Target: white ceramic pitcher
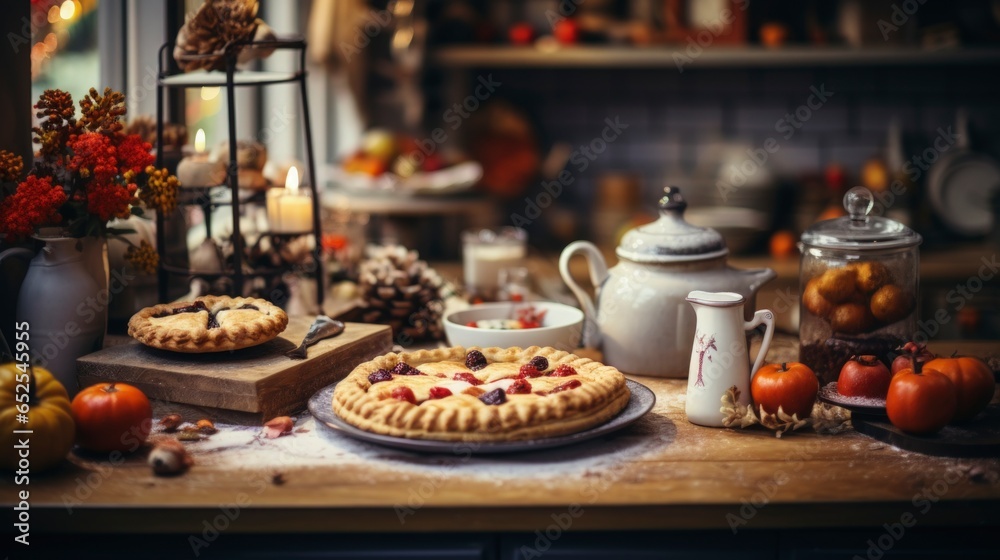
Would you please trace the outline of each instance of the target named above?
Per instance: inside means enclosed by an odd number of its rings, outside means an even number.
[[[709,292],[697,290],[689,293],[686,299],[694,307],[696,318],[696,329],[689,367],[686,412],[689,421],[703,426],[723,427],[723,419],[721,399],[727,390],[734,385],[740,390],[740,403],[745,405],[750,403],[750,384],[752,377],[762,364],[772,339],[774,328],[774,315],[770,310],[764,309],[756,311],[751,321],[744,321],[744,307],[746,300],[741,294],[730,292]],[[757,327],[763,323],[766,327],[762,343],[752,367],[750,365],[746,331]]]

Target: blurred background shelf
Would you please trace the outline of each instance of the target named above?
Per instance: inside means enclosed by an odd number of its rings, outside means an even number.
[[[227,74],[223,72],[214,72],[196,71],[188,73],[178,74],[163,77],[159,82],[163,85],[169,87],[218,87],[227,85]],[[239,86],[255,86],[293,82],[301,78],[300,74],[295,72],[256,71],[250,70],[244,70],[233,75],[233,84]]]
[[[433,61],[442,66],[459,67],[578,67],[586,68],[625,67],[635,68],[652,67],[677,67],[678,59],[695,61],[697,67],[731,68],[764,67],[867,66],[918,66],[1000,64],[1000,48],[964,48],[940,50],[928,50],[917,48],[790,47],[776,48],[754,47],[730,48],[726,47],[706,48],[699,54],[692,56],[680,45],[638,48],[630,46],[585,46],[559,47],[551,51],[529,46],[452,46],[439,49],[433,55]]]

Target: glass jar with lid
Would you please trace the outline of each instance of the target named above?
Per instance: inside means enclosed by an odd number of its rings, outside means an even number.
[[[819,222],[804,232],[801,239],[800,295],[800,361],[814,369],[823,384],[836,380],[844,363],[853,355],[875,355],[888,365],[895,350],[915,335],[918,317],[919,257],[918,247],[922,240],[921,236],[905,225],[887,218],[869,215],[874,205],[874,198],[869,190],[856,186],[846,193],[843,204],[849,216]]]

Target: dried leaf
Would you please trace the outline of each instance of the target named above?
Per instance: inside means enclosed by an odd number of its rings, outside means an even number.
[[[164,432],[171,433],[177,431],[183,421],[180,415],[175,413],[165,415],[159,422],[159,424],[162,428]]]
[[[740,391],[733,385],[721,398],[722,406],[719,411],[724,414],[723,424],[727,427],[745,428],[758,423],[765,427],[775,431],[776,437],[780,438],[784,433],[810,426],[819,434],[837,434],[851,428],[850,412],[842,408],[818,403],[814,407],[809,418],[799,419],[797,414],[789,415],[781,408],[774,414],[767,413],[761,405],[759,415],[749,406],[739,404]]]
[[[265,438],[273,439],[291,433],[294,427],[294,420],[287,416],[281,416],[265,422],[263,434]]]
[[[208,419],[202,419],[197,422],[196,427],[201,433],[208,435],[213,434],[218,432],[218,429],[214,425],[212,421]]]
[[[811,417],[813,428],[817,433],[824,434],[837,434],[848,430],[852,428],[850,411],[841,407],[834,406],[824,403],[817,403],[813,409]]]
[[[180,441],[201,441],[207,437],[199,431],[195,426],[187,425],[180,430],[176,437]]]
[[[739,403],[739,398],[741,393],[736,386],[732,386],[723,396],[721,400],[723,406],[719,409],[724,415],[723,424],[727,427],[732,427],[738,424],[739,428],[745,428],[759,422],[751,407],[746,406]]]

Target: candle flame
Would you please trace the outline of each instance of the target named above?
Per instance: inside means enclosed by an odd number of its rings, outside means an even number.
[[[299,184],[299,178],[297,169],[295,166],[291,166],[288,171],[285,182],[285,187],[290,195],[294,195],[298,194]]]
[[[206,145],[206,138],[205,133],[203,129],[199,128],[196,134],[195,139],[195,150],[197,153],[201,153],[205,151]]]
[[[76,12],[76,6],[74,0],[65,0],[60,7],[60,15],[63,20],[68,20],[72,19]]]

